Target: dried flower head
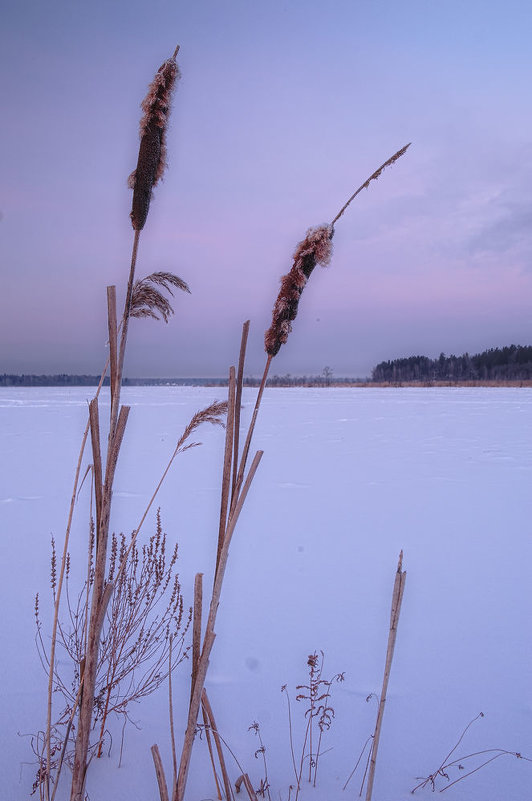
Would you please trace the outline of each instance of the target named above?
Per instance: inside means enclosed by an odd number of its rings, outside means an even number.
[[[354,192],[329,225],[325,225],[309,229],[305,238],[298,246],[294,254],[294,263],[290,272],[281,278],[281,288],[274,306],[271,325],[265,335],[265,349],[270,359],[277,354],[282,344],[286,343],[292,328],[291,324],[297,314],[299,300],[305,285],[316,264],[327,265],[330,261],[332,250],[332,240],[335,224],[358,194],[369,186],[371,182],[377,180],[385,169],[393,164],[408,150],[408,143],[385,162]]]
[[[268,355],[273,357],[277,354],[282,344],[286,343],[292,328],[291,324],[297,315],[299,300],[303,290],[314,268],[318,264],[325,266],[329,264],[332,253],[332,240],[334,229],[330,224],[308,229],[305,239],[297,247],[293,255],[294,262],[291,271],[281,278],[281,287],[273,309],[271,325],[265,335],[265,349]]]
[[[171,97],[179,72],[176,60],[177,48],[174,55],[162,64],[149,87],[148,93],[141,104],[144,114],[140,123],[140,145],[136,170],[130,175],[128,183],[133,190],[133,198],[131,216],[133,228],[139,231],[144,227],[148,213],[153,188],[162,176],[166,165],[166,130],[169,114]]]
[[[159,320],[158,312],[167,324],[169,317],[175,312],[169,301],[156,286],[161,286],[173,296],[172,286],[186,292],[190,292],[187,284],[177,276],[168,272],[156,272],[136,282],[133,288],[130,311],[130,317],[151,317]]]

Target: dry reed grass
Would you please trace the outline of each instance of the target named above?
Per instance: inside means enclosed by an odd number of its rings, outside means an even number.
[[[172,287],[191,293],[188,284],[174,274],[167,272],[156,272],[134,282],[130,310],[130,316],[135,318],[150,317],[157,320],[162,318],[166,324],[170,316],[175,312],[169,301],[156,286],[161,286],[173,296]]]
[[[193,416],[176,446],[129,544],[112,538],[109,554],[109,532],[114,476],[130,409],[120,402],[129,320],[138,316],[167,320],[174,309],[158,287],[172,294],[172,287],[188,291],[187,285],[171,273],[154,273],[135,283],[140,233],[147,220],[153,188],[162,176],[166,161],[166,133],[172,92],[179,74],[175,53],[159,69],[142,104],[144,114],[140,126],[140,144],[136,170],[129,178],[133,193],[131,217],[134,236],[123,316],[118,324],[115,288],[107,288],[111,403],[110,428],[106,452],[101,443],[98,393],[89,406],[89,424],[85,435],[75,480],[76,493],[84,444],[90,431],[95,518],[93,554],[87,585],[80,595],[83,599],[82,624],[70,654],[78,672],[69,697],[67,729],[76,728],[70,801],[84,800],[91,750],[101,745],[106,720],[111,710],[120,710],[112,700],[113,689],[130,673],[116,657],[136,635],[133,651],[140,662],[155,658],[155,652],[145,645],[146,630],[140,635],[134,612],[127,611],[138,594],[149,607],[162,583],[167,590],[169,579],[160,564],[145,580],[146,591],[139,590],[135,571],[140,559],[136,539],[163,481],[177,455],[200,443],[189,440],[202,423],[221,424],[227,414],[227,426],[223,465],[219,531],[213,587],[203,630],[201,575],[196,578],[193,619],[192,676],[188,720],[179,761],[177,757],[172,716],[171,732],[174,769],[171,801],[184,801],[192,748],[198,728],[198,713],[202,708],[205,731],[212,735],[227,798],[232,794],[213,712],[204,685],[215,637],[215,628],[232,537],[263,453],[258,450],[247,468],[252,438],[271,361],[288,338],[302,291],[316,265],[329,263],[334,225],[355,197],[406,151],[408,145],[392,156],[362,184],[341,209],[331,224],[309,230],[295,252],[292,270],[284,276],[265,341],[267,361],[244,444],[240,452],[240,407],[248,324],[244,324],[238,371],[230,370],[228,402],[216,402]],[[315,783],[323,731],[329,727],[334,713],[329,703],[330,682],[323,680],[317,654],[309,658],[310,674],[309,685],[301,686],[309,703],[306,739]],[[56,751],[50,715],[56,640],[64,632],[58,625],[54,635],[50,660],[50,683],[47,730],[45,734],[45,768],[41,783],[46,801],[53,801],[58,782],[51,794],[51,770]],[[169,667],[159,670],[171,679],[173,642],[178,632],[168,630],[157,655]],[[53,585],[56,619],[67,557],[67,534],[59,579],[54,554]],[[157,746],[152,749],[161,799],[170,798]],[[182,603],[177,586],[173,588],[167,609],[182,622]],[[98,668],[106,654],[109,658],[104,688],[98,692]],[[124,622],[113,635],[105,634],[105,619]],[[246,773],[242,770],[240,780],[251,799],[257,798]],[[99,740],[91,745],[91,731],[101,721]],[[316,723],[320,732],[316,749],[313,743],[313,728]],[[158,637],[158,624],[147,631]],[[172,694],[170,685],[169,707],[172,715]],[[154,685],[151,672],[146,686]],[[306,760],[304,745],[301,767]]]

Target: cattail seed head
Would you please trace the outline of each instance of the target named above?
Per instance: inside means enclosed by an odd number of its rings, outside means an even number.
[[[130,175],[128,183],[133,192],[131,219],[134,230],[142,231],[147,217],[153,188],[162,176],[166,165],[166,130],[170,108],[171,97],[176,81],[180,76],[176,60],[177,48],[176,53],[162,64],[149,87],[148,92],[141,105],[144,112],[140,125],[140,145],[136,170]]]
[[[331,224],[308,229],[305,239],[299,243],[294,253],[292,270],[281,278],[281,287],[273,309],[271,325],[265,335],[265,348],[267,355],[274,357],[278,352],[282,344],[285,344],[292,329],[292,322],[297,315],[299,300],[305,286],[314,268],[318,264],[325,266],[329,264],[332,253],[332,238],[335,230]]]

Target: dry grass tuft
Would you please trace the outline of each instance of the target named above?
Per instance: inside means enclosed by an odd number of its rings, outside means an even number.
[[[161,286],[173,296],[172,287],[191,293],[188,284],[174,274],[167,272],[156,272],[134,283],[130,309],[130,317],[140,318],[145,317],[150,317],[158,320],[162,318],[167,323],[170,316],[175,312],[169,301],[155,285]]]

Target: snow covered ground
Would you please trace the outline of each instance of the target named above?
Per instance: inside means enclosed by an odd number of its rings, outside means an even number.
[[[471,726],[454,756],[497,747],[532,757],[532,606],[530,584],[532,557],[532,390],[511,388],[381,389],[267,389],[253,445],[266,451],[233,539],[207,686],[221,732],[258,787],[263,763],[253,757],[259,743],[248,727],[258,720],[265,745],[272,798],[286,800],[293,780],[283,684],[291,694],[296,747],[304,727],[303,708],[295,703],[295,685],[305,682],[307,654],[323,649],[326,676],[345,671],[345,682],[334,686],[332,701],[337,714],[327,738],[316,790],[305,785],[300,799],[357,799],[362,776],[360,767],[344,792],[342,788],[375,722],[377,704],[367,696],[380,691],[388,631],[391,594],[399,550],[403,549],[407,580],[377,764],[373,801],[403,801],[420,778],[436,770],[469,722],[482,711],[485,715]],[[1,601],[0,629],[1,796],[8,801],[28,798],[34,776],[29,734],[40,729],[45,721],[46,678],[36,656],[32,602],[37,591],[49,598],[49,534],[62,538],[90,389],[0,389],[1,449],[0,511]],[[123,400],[133,406],[116,477],[112,529],[130,531],[135,527],[180,433],[193,413],[223,393],[209,388],[145,387],[124,389]],[[186,602],[190,603],[194,573],[201,570],[209,587],[216,540],[223,431],[212,428],[199,431],[203,445],[180,456],[159,496],[163,522],[170,539],[180,543],[179,566]],[[161,690],[132,711],[139,728],[127,728],[122,765],[118,770],[119,730],[111,755],[91,764],[88,785],[91,801],[158,799],[149,747],[157,741],[171,775],[166,691]],[[532,763],[505,755],[446,791],[449,798],[470,801],[526,801],[531,797]],[[187,798],[215,798],[203,742],[196,742]],[[88,500],[82,490],[72,537],[73,563],[84,558]],[[190,667],[185,662],[175,676],[177,731],[183,731]],[[256,392],[244,390],[244,420],[249,419]],[[432,798],[429,787],[413,797]],[[154,530],[151,514],[144,534]],[[239,770],[228,757],[235,779]]]

